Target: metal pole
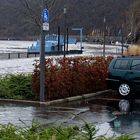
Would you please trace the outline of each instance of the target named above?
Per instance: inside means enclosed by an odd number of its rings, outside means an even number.
[[[105,59],[105,40],[106,28],[106,18],[104,16],[104,22],[103,20],[104,24],[104,30],[103,43],[103,56]]]
[[[81,28],[80,31],[80,47],[82,51],[82,44],[83,32],[83,28]]]
[[[68,53],[68,49],[69,37],[69,29],[67,27],[67,34],[66,32],[67,36],[66,34],[67,38],[67,42],[66,40],[67,44],[67,49],[66,49]]]
[[[40,53],[40,102],[44,102],[45,100],[45,32],[43,30],[43,19],[41,18],[42,19],[41,22],[41,42],[40,46],[41,44]],[[41,13],[43,11],[44,7],[44,1],[42,0],[42,6],[41,10],[42,8]]]
[[[122,49],[122,57],[123,55],[123,51],[124,43],[123,30],[123,26],[122,24],[121,31],[121,37]]]
[[[65,55],[66,43],[66,16],[67,10],[65,6],[64,7],[64,59],[65,57],[66,53]]]
[[[58,26],[58,53],[60,50],[60,26]]]

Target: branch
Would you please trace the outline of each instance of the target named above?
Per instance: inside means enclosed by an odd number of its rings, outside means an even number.
[[[38,16],[33,13],[35,13],[33,9],[31,8],[29,3],[28,0],[25,0],[21,1],[21,2],[26,9],[27,9],[29,13],[28,17],[29,15],[33,21],[34,21],[37,26],[41,26],[41,22],[40,17],[36,17]]]

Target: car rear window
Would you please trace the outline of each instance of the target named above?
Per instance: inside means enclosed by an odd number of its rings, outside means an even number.
[[[114,66],[114,69],[127,70],[128,68],[128,64],[129,60],[124,59],[126,60],[121,59],[117,59],[119,60],[116,60],[116,62]]]
[[[136,70],[140,71],[140,60],[136,59],[138,60],[133,60],[132,63],[131,68],[132,70]]]

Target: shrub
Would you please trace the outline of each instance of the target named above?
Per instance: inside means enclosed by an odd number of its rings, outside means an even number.
[[[51,58],[46,59],[46,63],[45,68],[46,69],[45,74],[46,75],[45,82],[46,99],[52,100],[51,99],[63,98],[73,96],[80,95],[106,89],[106,84],[105,80],[107,76],[107,72],[109,63],[110,63],[111,57],[109,57],[105,59],[102,57],[72,57],[70,58],[55,58],[49,59]],[[39,76],[40,70],[39,63],[37,60],[34,65],[35,66],[33,74],[33,89],[36,95],[39,96]]]
[[[94,125],[86,124],[84,125],[82,129],[80,129],[77,127],[60,127],[44,128],[43,126],[33,123],[31,127],[27,127],[21,128],[11,124],[4,125],[0,124],[0,139],[5,140],[135,140],[135,138],[133,135],[129,135],[123,134],[125,135],[117,136],[113,135],[112,137],[107,137],[107,134],[96,136],[98,135],[96,135],[98,131],[95,127]]]
[[[32,91],[32,83],[31,85],[32,80],[32,76],[30,75],[25,75],[22,74],[18,75],[9,75],[0,79],[0,97],[5,98],[23,99],[29,99],[34,98],[34,95]]]
[[[125,53],[124,51],[124,55],[129,56],[140,56],[140,45],[131,45]]]

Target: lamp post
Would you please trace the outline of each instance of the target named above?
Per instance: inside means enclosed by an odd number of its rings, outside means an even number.
[[[103,40],[103,56],[105,59],[105,43],[106,31],[106,20],[105,16],[103,21],[104,25],[104,29]]]
[[[64,16],[64,59],[65,57],[66,53],[65,55],[66,51],[65,53],[66,49],[66,19],[67,9],[65,5],[64,8],[64,12],[63,10]]]

